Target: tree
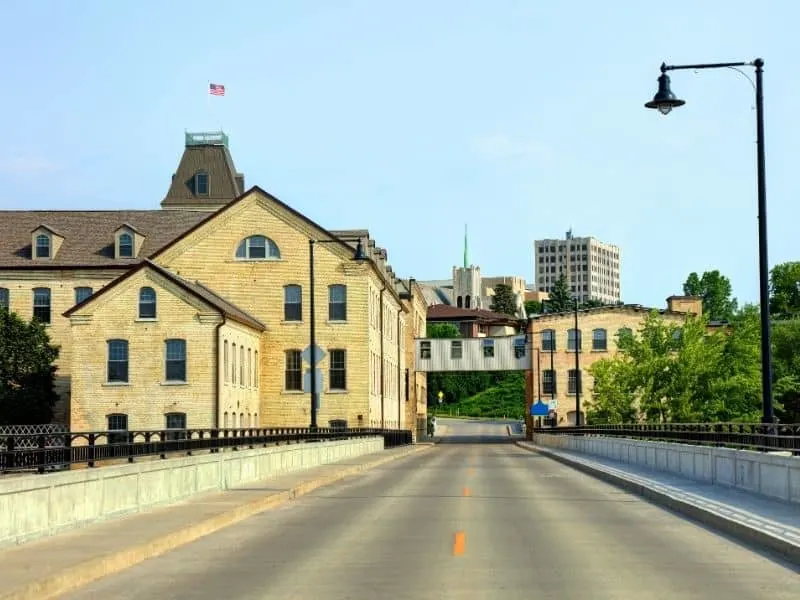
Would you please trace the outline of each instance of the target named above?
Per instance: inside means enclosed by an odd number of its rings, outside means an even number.
[[[584,302],[581,302],[579,307],[583,309],[597,308],[606,305],[601,300],[594,298],[590,298]]]
[[[770,274],[770,313],[776,317],[785,318],[794,318],[800,316],[800,262],[787,262],[774,266]]]
[[[524,303],[526,313],[529,315],[535,314],[539,314],[543,312],[543,303],[539,301],[529,300]]]
[[[516,297],[511,287],[505,284],[499,284],[494,287],[494,294],[491,306],[492,311],[512,316],[515,316],[517,312],[517,302]]]
[[[44,325],[35,320],[28,323],[4,308],[0,308],[0,424],[38,424],[49,423],[52,417],[53,407],[57,399],[54,386],[56,368],[53,363],[58,358],[59,349],[51,344]]]
[[[732,286],[730,280],[717,270],[704,272],[700,277],[695,271],[690,274],[683,286],[684,295],[699,296],[703,298],[703,312],[713,321],[727,321],[733,316],[737,309],[737,300],[732,297]]]
[[[566,277],[563,272],[555,284],[547,302],[547,306],[548,312],[565,312],[574,309],[574,302],[567,283]]]
[[[702,422],[738,420],[757,421],[761,411],[760,392],[759,335],[757,309],[748,306],[741,313],[734,315],[729,328],[708,333],[708,316],[690,316],[681,324],[668,322],[655,311],[648,314],[638,334],[623,333],[617,342],[621,352],[615,358],[598,361],[589,368],[594,379],[594,397],[587,412],[595,422],[615,422],[636,416],[647,421],[664,422]]]
[[[443,338],[456,338],[461,337],[460,329],[452,323],[446,322],[435,322],[427,324],[426,328],[427,338],[434,338],[438,339]]]
[[[776,413],[784,423],[800,423],[800,320],[778,321],[772,328],[773,357],[774,397],[776,404],[780,403],[780,408],[776,407]]]

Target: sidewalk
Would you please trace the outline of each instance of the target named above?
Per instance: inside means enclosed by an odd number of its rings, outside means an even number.
[[[432,448],[434,444],[416,444],[365,455],[250,484],[243,488],[199,496],[184,502],[112,520],[17,546],[0,550],[2,573],[0,580],[0,600],[43,600],[62,594],[103,576],[119,571],[183,545],[251,516],[308,493],[315,489],[396,459]]]
[[[756,545],[779,555],[788,561],[800,566],[800,508],[795,505],[737,490],[695,481],[668,473],[647,469],[597,456],[538,446],[531,442],[516,442],[518,446],[547,456],[644,497],[651,501],[696,520],[743,542]]]

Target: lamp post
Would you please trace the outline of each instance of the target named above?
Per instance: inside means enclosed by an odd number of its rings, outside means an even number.
[[[316,400],[318,392],[317,388],[316,371],[317,367],[315,317],[315,294],[314,249],[316,244],[324,244],[329,243],[345,245],[341,239],[334,239],[316,240],[310,237],[309,242],[309,331],[310,335],[309,358],[311,374],[310,381],[311,410],[310,415],[310,429],[315,432],[317,428],[317,404]],[[367,260],[361,240],[359,238],[352,260],[359,262]]]
[[[686,65],[661,65],[661,74],[658,79],[659,87],[653,99],[645,104],[646,108],[656,109],[664,115],[668,114],[672,109],[684,105],[685,101],[677,98],[670,88],[670,79],[666,72],[674,70],[732,68],[750,66],[755,68],[756,123],[758,219],[759,267],[759,284],[761,339],[761,357],[763,409],[762,422],[770,424],[774,422],[774,416],[772,400],[771,343],[769,304],[769,277],[765,174],[763,95],[763,59],[757,58],[751,61],[741,62],[696,64]]]
[[[575,426],[581,426],[581,410],[580,406],[581,386],[580,358],[579,358],[582,345],[582,337],[578,323],[578,312],[579,304],[577,296],[574,299],[574,319],[575,341],[575,409],[576,413]]]

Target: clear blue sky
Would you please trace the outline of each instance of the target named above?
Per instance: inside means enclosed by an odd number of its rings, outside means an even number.
[[[446,278],[461,259],[464,223],[469,225],[471,259],[488,275],[520,275],[533,280],[533,239],[560,236],[571,227],[576,235],[591,235],[622,247],[623,300],[662,307],[667,294],[679,293],[688,272],[717,268],[733,280],[735,294],[745,301],[757,300],[757,245],[754,92],[748,80],[732,70],[672,73],[673,88],[688,104],[666,117],[642,107],[655,91],[660,62],[685,63],[765,59],[767,180],[771,264],[800,258],[796,182],[800,129],[797,25],[800,9],[794,2],[711,1],[639,2],[433,1],[141,1],[136,2],[5,0],[0,5],[2,72],[0,167],[0,207],[10,209],[158,208],[182,150],[184,130],[224,129],[230,136],[232,155],[248,186],[257,184],[329,228],[368,228],[402,277]],[[208,80],[226,85],[227,96],[208,98]]]

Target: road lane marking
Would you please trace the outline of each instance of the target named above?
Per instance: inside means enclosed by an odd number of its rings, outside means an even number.
[[[453,556],[463,556],[465,549],[465,534],[463,531],[459,531],[454,534],[453,549]]]
[[[462,495],[465,497],[469,497],[471,494],[470,490],[468,487],[464,487],[462,491]]]
[[[475,474],[475,469],[473,468],[469,468],[467,472],[467,476],[470,478],[472,478]]]

